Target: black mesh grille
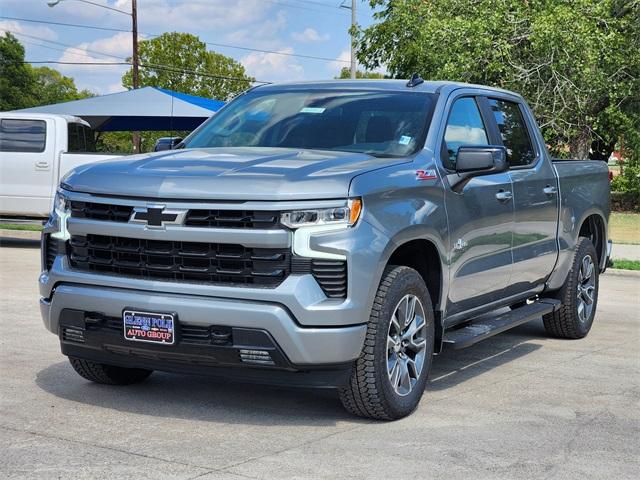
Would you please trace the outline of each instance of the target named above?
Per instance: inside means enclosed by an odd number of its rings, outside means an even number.
[[[224,284],[240,284],[273,287],[277,286],[290,272],[291,255],[289,249],[246,248],[240,245],[149,240],[110,236],[88,235],[86,236],[72,236],[69,245],[70,263],[73,268],[80,270],[141,278],[160,279],[176,281],[191,281]]]
[[[189,210],[185,220],[185,226],[217,228],[245,228],[262,229],[279,228],[279,212],[259,211],[235,210]]]
[[[115,222],[128,222],[128,221],[133,211],[133,206],[127,206],[88,202],[75,201],[71,201],[71,216],[75,218],[84,218],[96,220]]]
[[[292,264],[292,273],[303,274],[311,273],[318,283],[327,297],[332,298],[346,298],[347,294],[347,261],[335,260],[305,259],[307,258],[294,257]]]
[[[46,234],[44,243],[45,253],[44,258],[45,256],[46,269],[50,270],[53,264],[58,253],[58,239],[52,238],[50,234]]]

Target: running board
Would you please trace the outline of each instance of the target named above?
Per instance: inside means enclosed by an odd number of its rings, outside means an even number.
[[[517,326],[539,318],[544,315],[552,312],[560,306],[560,301],[553,299],[542,299],[494,317],[471,323],[465,327],[453,330],[445,331],[443,339],[443,347],[450,349],[460,349],[465,348],[485,339],[503,332]]]

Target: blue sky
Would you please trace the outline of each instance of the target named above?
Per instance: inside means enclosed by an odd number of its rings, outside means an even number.
[[[342,66],[348,66],[350,11],[338,8],[343,0],[138,0],[140,37],[171,31],[189,32],[198,35],[203,41],[285,53],[323,57],[334,60],[315,60],[283,55],[209,45],[208,48],[232,57],[241,62],[249,74],[260,80],[272,82],[334,78]],[[67,27],[0,18],[0,30],[13,32],[25,46],[27,61],[52,60],[74,62],[117,62],[131,55],[131,33]],[[64,0],[54,8],[47,7],[46,0],[0,0],[0,16],[97,26],[108,28],[130,30],[130,17],[73,0]],[[80,88],[87,88],[97,93],[108,93],[122,90],[120,78],[127,66],[103,66],[49,65],[72,77]],[[366,27],[373,22],[371,9],[366,1],[358,0],[358,23]],[[130,11],[130,0],[91,0],[95,2]]]

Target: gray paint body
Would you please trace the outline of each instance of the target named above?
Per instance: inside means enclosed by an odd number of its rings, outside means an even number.
[[[344,205],[348,197],[362,197],[362,217],[352,229],[314,234],[309,245],[315,251],[345,255],[348,267],[348,293],[346,299],[327,299],[311,275],[291,275],[276,288],[235,287],[178,282],[154,281],[73,271],[64,256],[57,257],[52,268],[40,276],[41,307],[46,328],[57,333],[59,310],[76,306],[117,315],[127,306],[176,310],[191,323],[223,322],[231,326],[266,327],[292,361],[302,364],[325,364],[347,362],[357,358],[364,338],[365,326],[382,273],[394,251],[409,241],[426,240],[437,249],[442,273],[440,297],[436,303],[445,327],[464,321],[473,316],[561,286],[567,274],[582,223],[592,214],[601,218],[605,240],[609,210],[607,169],[605,163],[592,161],[552,163],[529,108],[524,107],[538,157],[533,167],[473,178],[458,192],[450,187],[455,174],[446,170],[439,157],[447,115],[453,101],[461,96],[501,97],[525,104],[519,95],[491,88],[443,82],[426,82],[412,90],[439,94],[423,149],[410,157],[381,159],[362,154],[271,148],[188,149],[133,157],[81,167],[61,182],[71,199],[139,206],[159,203],[169,208],[236,208],[264,210],[302,209]],[[234,230],[169,226],[164,230],[147,229],[144,225],[71,219],[68,224],[70,233],[91,233],[139,238],[234,243],[250,246],[291,247],[293,233],[288,230]],[[277,89],[406,89],[404,81],[346,82],[281,85]],[[494,197],[499,189],[514,191],[514,200],[503,204]],[[416,170],[435,170],[436,179],[417,180]],[[44,232],[55,231],[59,220],[54,212]],[[543,187],[557,187],[559,195],[544,195]],[[603,242],[601,269],[605,267],[607,242]],[[468,247],[455,248],[460,241]]]

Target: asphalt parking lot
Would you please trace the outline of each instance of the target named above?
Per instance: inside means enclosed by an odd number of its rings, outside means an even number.
[[[599,309],[591,335],[580,341],[548,339],[538,320],[459,352],[448,352],[436,358],[427,391],[416,413],[392,424],[352,418],[342,408],[334,392],[232,384],[215,379],[155,373],[146,383],[129,387],[110,387],[92,384],[75,374],[59,351],[58,339],[44,329],[38,312],[36,280],[39,269],[39,251],[33,241],[5,241],[0,250],[0,371],[0,478],[82,479],[86,478],[211,479],[228,478],[463,478],[640,479],[640,277],[609,274],[602,276]]]

